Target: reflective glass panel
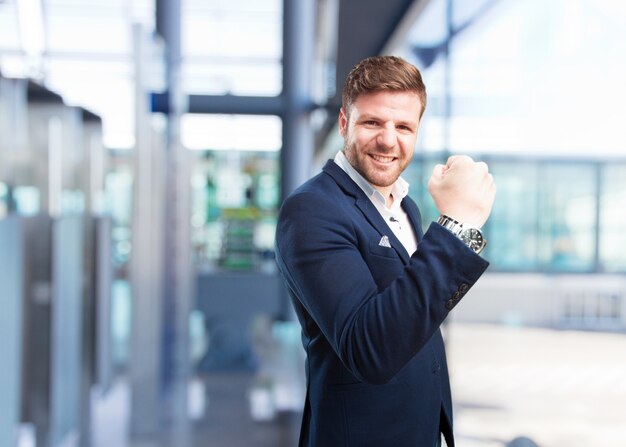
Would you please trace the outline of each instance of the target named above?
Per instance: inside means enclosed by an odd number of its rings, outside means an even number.
[[[282,55],[282,2],[278,0],[261,0],[257,1],[239,0],[225,2],[218,0],[184,0],[183,5],[182,48],[183,57],[182,76],[182,87],[186,93],[211,94],[221,95],[226,94],[260,96],[274,96],[280,94],[282,79],[281,61]]]
[[[486,227],[486,233],[488,244],[485,251],[485,256],[492,262],[494,270],[519,271],[529,271],[537,268],[538,241],[537,237],[538,205],[538,164],[529,162],[516,162],[496,161],[489,164],[497,186],[497,194],[492,213]]]
[[[613,272],[626,272],[626,165],[608,165],[603,169],[600,204],[600,218],[601,223],[599,236],[600,240],[600,266],[604,271]]]
[[[543,269],[557,271],[589,271],[595,268],[596,196],[596,166],[588,164],[549,164],[541,166],[539,174],[541,188],[539,194],[539,262]]]

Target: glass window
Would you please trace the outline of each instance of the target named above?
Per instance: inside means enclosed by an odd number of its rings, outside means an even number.
[[[0,2],[0,56],[6,51],[15,51],[21,49],[20,34],[18,26],[19,21],[17,19],[17,6],[16,2]]]
[[[433,47],[444,41],[447,35],[446,19],[447,9],[447,0],[433,0],[428,2],[424,10],[421,14],[418,21],[412,29],[408,37],[408,41],[412,44],[420,48],[426,48]],[[429,65],[429,59],[423,58],[420,66],[424,67]]]
[[[485,251],[485,257],[491,261],[491,271],[526,272],[540,271],[559,272],[589,272],[593,271],[626,272],[626,253],[623,249],[626,244],[626,215],[622,211],[626,198],[626,164],[606,166],[600,172],[600,165],[595,161],[565,162],[559,163],[536,159],[519,160],[494,156],[486,160],[497,183],[497,194],[492,213],[485,228],[489,243]],[[420,207],[424,231],[439,214],[428,191],[428,180],[435,164],[443,162],[443,158],[419,155],[401,176],[411,184],[410,195]],[[598,176],[602,174],[599,192]]]
[[[626,165],[613,165],[604,167],[602,176],[600,206],[600,246],[599,251],[601,269],[608,272],[626,272],[626,213],[623,209],[626,205]]]
[[[488,244],[485,250],[485,256],[493,263],[493,269],[511,271],[529,271],[537,268],[537,252],[538,248],[537,231],[538,190],[539,184],[538,167],[536,163],[526,162],[502,162],[497,161],[488,163],[497,186],[497,194],[491,216],[487,224]]]
[[[626,64],[614,55],[626,52],[625,6],[623,2],[587,0],[556,0],[549,2],[538,0],[491,2],[481,1],[472,2],[451,1],[454,28],[449,61],[451,113],[448,151],[452,152],[489,153],[506,153],[584,155],[593,150],[595,154],[613,155],[621,153],[626,145],[626,134],[620,130],[626,116],[623,105],[626,101],[626,91],[621,85],[626,73]],[[440,62],[445,67],[445,1],[437,0],[429,3],[409,34],[403,53],[412,56],[423,70],[429,92],[437,96],[428,72]],[[428,146],[430,135],[429,131],[423,143]]]
[[[236,60],[215,58],[206,60],[191,58],[187,58],[183,68],[183,87],[187,94],[221,95],[230,94],[245,96],[275,96],[281,93],[282,66],[279,60],[256,60],[249,58],[242,60]]]
[[[439,213],[435,206],[434,202],[428,190],[428,182],[432,173],[434,166],[442,161],[438,158],[428,157],[417,157],[407,168],[401,176],[410,184],[409,195],[418,205],[422,219],[423,230],[426,231],[432,221],[437,220]]]
[[[128,26],[127,19],[122,15],[122,11],[118,8],[105,8],[100,14],[89,17],[73,13],[73,11],[63,9],[53,4],[49,11],[46,20],[47,32],[47,46],[50,51],[58,53],[65,53],[84,54],[91,58],[96,54],[100,53],[119,57],[127,52],[132,46],[131,35],[132,29]]]
[[[132,147],[134,143],[134,100],[132,72],[132,68],[129,63],[122,61],[101,61],[96,58],[83,60],[71,57],[57,57],[49,63],[50,73],[47,80],[47,86],[55,92],[61,92],[66,103],[73,105],[80,105],[103,118],[103,140],[106,147],[119,149]]]
[[[539,263],[544,269],[552,271],[590,271],[595,268],[596,202],[596,166],[591,164],[555,164],[545,164],[540,167],[539,221]]]
[[[253,2],[248,0],[221,1],[187,0],[183,4],[182,51],[183,55],[182,76],[182,86],[186,93],[210,94],[221,95],[226,94],[260,96],[274,96],[280,94],[282,87],[282,2],[278,0],[261,0]]]
[[[68,105],[80,105],[103,118],[103,137],[105,146],[113,148],[131,148],[134,144],[134,116],[132,23],[142,24],[147,35],[154,28],[155,5],[153,0],[79,2],[63,0],[46,0],[43,10],[45,27],[45,57],[33,61],[22,50],[25,30],[20,29],[16,2],[0,2],[0,65],[4,76],[30,76],[36,78],[48,88],[61,95]]]
[[[446,103],[445,80],[445,63],[443,58],[439,58],[427,69],[423,73],[423,78],[427,91],[427,105],[420,126],[417,144],[419,148],[425,152],[440,152],[448,150],[449,129],[446,125]]]
[[[214,150],[279,151],[282,144],[282,122],[279,117],[270,115],[264,116],[249,115],[199,114],[184,114],[181,120],[181,137],[183,146],[190,149],[203,150]]]

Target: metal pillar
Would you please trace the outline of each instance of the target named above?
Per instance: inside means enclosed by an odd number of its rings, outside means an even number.
[[[0,402],[0,445],[7,446],[17,446],[17,436],[21,410],[20,393],[22,385],[22,369],[21,365],[23,352],[22,327],[24,276],[24,269],[22,240],[23,236],[20,222],[17,217],[10,217],[0,220],[0,277],[2,304],[2,312],[0,312],[0,350],[3,354],[3,366],[0,370],[0,395],[4,396]]]
[[[133,29],[135,64],[135,131],[133,215],[132,224],[132,240],[133,248],[131,264],[132,307],[130,372],[131,398],[130,435],[134,438],[140,437],[149,439],[157,435],[160,427],[161,420],[159,400],[161,354],[160,350],[161,330],[161,288],[159,283],[162,254],[159,243],[161,225],[159,202],[160,185],[158,175],[154,168],[159,165],[159,152],[153,148],[148,116],[149,112],[145,90],[147,63],[146,59],[148,40],[140,25],[135,25]]]
[[[191,372],[188,339],[188,321],[192,306],[193,288],[193,267],[191,261],[190,212],[190,154],[181,146],[180,131],[180,118],[187,110],[186,98],[181,89],[181,1],[157,0],[156,11],[157,32],[165,41],[168,102],[167,141],[166,155],[164,219],[167,230],[163,236],[165,254],[163,268],[164,306],[163,331],[163,379],[164,395],[171,413],[168,415],[173,424],[170,432],[174,444],[183,447],[190,443],[190,427],[187,415],[187,388]]]
[[[283,199],[296,188],[310,177],[313,154],[313,146],[314,136],[309,120],[313,105],[311,97],[311,75],[313,71],[314,51],[315,21],[316,13],[314,0],[283,0],[283,96],[284,104],[282,116],[282,131],[283,143],[281,153],[281,195]]]
[[[90,368],[84,355],[83,345],[90,340],[85,332],[83,319],[84,305],[84,234],[83,230],[84,220],[83,216],[63,216],[54,220],[52,226],[52,290],[50,312],[51,322],[50,402],[50,438],[50,447],[59,445],[78,435],[80,447],[85,446],[89,440],[88,421],[82,418],[89,417]],[[81,427],[86,430],[83,437],[80,432]]]
[[[281,96],[283,100],[282,117],[282,146],[280,156],[281,186],[281,202],[300,185],[310,177],[314,147],[314,133],[310,124],[310,114],[313,109],[311,76],[313,68],[315,41],[314,43],[315,29],[314,23],[316,15],[314,0],[283,0],[283,88]],[[281,289],[280,319],[296,319],[285,288]]]

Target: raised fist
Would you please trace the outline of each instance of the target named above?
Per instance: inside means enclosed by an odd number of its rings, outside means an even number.
[[[489,173],[487,164],[483,162],[476,162],[469,156],[454,155],[448,158],[446,166],[439,164],[435,166],[428,184],[428,189],[439,212],[448,216],[464,224],[481,228],[487,220],[491,212],[496,192],[493,176]]]

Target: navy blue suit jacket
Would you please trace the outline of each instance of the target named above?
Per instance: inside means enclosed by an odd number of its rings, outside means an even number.
[[[410,257],[370,200],[342,169],[330,160],[321,173],[304,184],[285,200],[279,215],[276,238],[277,263],[282,273],[302,328],[302,339],[306,354],[307,392],[300,438],[300,447],[431,447],[442,430],[449,446],[453,446],[451,396],[443,341],[439,327],[449,313],[489,265],[447,230],[435,223],[422,233],[418,208],[409,197],[401,202],[414,227],[418,240],[418,250]],[[379,246],[382,236],[387,236],[391,247]]]

